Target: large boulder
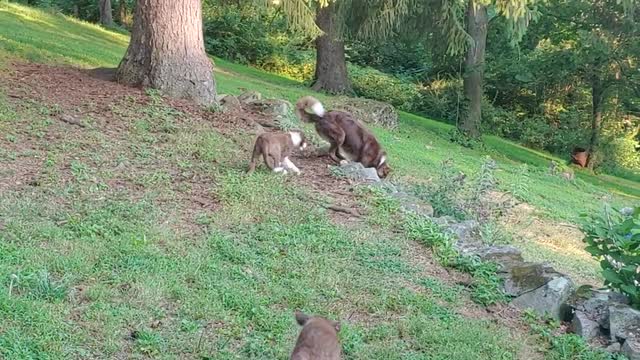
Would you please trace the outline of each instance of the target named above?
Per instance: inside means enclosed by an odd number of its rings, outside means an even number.
[[[597,337],[601,335],[600,326],[597,322],[590,319],[584,312],[576,311],[572,320],[571,325],[571,331],[585,339],[586,341],[590,341]]]
[[[640,338],[640,311],[634,309],[627,305],[621,304],[614,304],[609,307],[609,322],[611,338],[613,340],[623,339]]]
[[[327,104],[330,109],[344,111],[352,114],[357,119],[365,123],[378,125],[392,129],[396,128],[398,124],[398,114],[394,107],[390,104],[373,100],[361,98],[341,97],[332,100]]]
[[[631,338],[626,340],[623,345],[621,349],[621,353],[626,356],[630,360],[640,360],[640,337],[635,338]]]
[[[598,323],[603,329],[609,329],[609,306],[613,304],[628,304],[628,299],[622,294],[605,290],[593,289],[587,285],[579,287],[574,297],[568,301],[568,304],[573,307],[576,312],[584,313],[589,319]]]
[[[541,315],[547,314],[556,319],[562,320],[567,318],[567,310],[566,302],[572,294],[574,290],[574,285],[571,279],[558,273],[553,279],[534,290],[524,293],[512,300],[512,304],[518,308],[523,309],[530,309]]]
[[[503,276],[504,278],[504,289],[506,294],[512,296],[516,297],[540,288],[556,277],[556,274],[548,274],[544,265],[537,263],[531,263],[523,262],[518,264],[513,264]]]

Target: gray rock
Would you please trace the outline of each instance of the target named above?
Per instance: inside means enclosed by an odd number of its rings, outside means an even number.
[[[482,260],[494,262],[500,265],[502,271],[507,271],[516,266],[524,262],[522,255],[520,250],[512,246],[500,245],[494,245],[492,246],[487,246],[480,249],[477,254]]]
[[[410,212],[416,213],[421,215],[429,217],[433,217],[434,213],[433,207],[428,203],[421,200],[414,196],[402,191],[397,191],[390,194],[394,199],[398,200],[403,210]]]
[[[515,264],[504,274],[504,290],[507,295],[514,296],[518,296],[539,289],[553,279],[553,276],[547,275],[544,267],[542,264],[534,263],[524,263]]]
[[[237,110],[242,109],[242,106],[239,100],[235,96],[231,95],[225,95],[217,102],[226,110]]]
[[[630,207],[625,207],[621,209],[620,210],[620,214],[622,214],[624,216],[629,216],[633,215],[634,211],[634,209]]]
[[[224,97],[229,96],[226,94],[216,94],[214,99],[216,102],[220,102]]]
[[[634,309],[627,305],[621,304],[616,304],[609,306],[609,320],[611,340],[634,338],[640,338],[640,311]]]
[[[628,300],[625,296],[619,293],[606,290],[593,289],[589,286],[581,286],[576,292],[576,296],[568,302],[577,311],[585,313],[588,318],[598,323],[602,328],[609,329],[609,306],[613,304],[627,304]]]
[[[285,100],[275,99],[265,99],[263,100],[253,100],[250,104],[254,109],[263,113],[264,114],[277,117],[286,117],[292,114],[293,107],[291,103]]]
[[[521,309],[531,309],[542,316],[547,313],[555,319],[563,319],[567,310],[565,303],[573,293],[574,289],[574,285],[571,279],[565,276],[559,275],[553,279],[537,289],[523,294],[513,299],[512,304]]]
[[[381,179],[379,177],[375,168],[365,168],[361,163],[357,162],[351,162],[349,163],[340,165],[339,169],[340,173],[347,177],[359,181],[381,182]]]
[[[439,217],[433,218],[433,221],[440,226],[444,227],[448,227],[451,224],[456,222],[456,219],[450,216],[443,216]]]
[[[635,338],[630,338],[626,340],[622,346],[621,353],[625,355],[629,360],[640,360],[640,336]]]
[[[256,91],[246,91],[238,96],[237,99],[241,102],[247,104],[252,103],[254,102],[262,99],[262,95],[258,92]]]
[[[575,314],[571,323],[571,331],[585,339],[586,341],[590,341],[600,335],[600,327],[598,322],[589,319],[587,315],[583,312],[577,311]]]
[[[479,223],[474,220],[468,220],[457,223],[453,223],[448,226],[448,230],[452,233],[458,237],[458,243],[480,243],[479,227]]]
[[[605,350],[608,352],[613,353],[619,353],[621,350],[621,344],[618,342],[614,342],[608,346]]]

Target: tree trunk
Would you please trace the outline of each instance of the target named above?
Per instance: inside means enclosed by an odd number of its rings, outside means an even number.
[[[348,77],[345,55],[344,42],[338,38],[334,15],[335,5],[333,1],[327,6],[322,8],[318,6],[316,16],[316,25],[326,33],[316,39],[316,66],[314,79],[314,83],[312,89],[318,91],[322,90],[332,93],[347,93],[352,92],[351,84]]]
[[[117,71],[117,81],[136,86],[149,87],[161,90],[164,94],[173,97],[190,99],[202,104],[211,104],[214,100],[216,92],[212,63],[205,53],[203,36],[201,0],[138,0],[134,16],[134,23],[129,47]]]
[[[476,138],[480,136],[480,128],[482,112],[483,81],[485,62],[485,51],[486,47],[488,18],[486,6],[478,4],[473,0],[469,0],[466,16],[467,31],[473,40],[473,44],[468,49],[465,58],[465,67],[463,77],[464,85],[465,109],[463,115],[462,122],[458,124],[460,130],[468,136]]]
[[[111,0],[99,0],[100,25],[101,24],[105,26],[113,26],[113,20],[112,13]]]
[[[604,89],[602,82],[598,75],[594,75],[592,81],[591,88],[592,86],[592,113],[591,134],[588,149],[588,167],[592,169],[594,164],[592,162],[593,156],[597,150],[599,139],[603,113]]]
[[[117,15],[118,21],[122,26],[128,26],[127,21],[127,9],[126,0],[119,0],[118,5]]]

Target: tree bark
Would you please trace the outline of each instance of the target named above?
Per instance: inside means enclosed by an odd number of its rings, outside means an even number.
[[[101,24],[105,26],[113,26],[113,20],[112,13],[111,0],[99,0],[100,25]]]
[[[478,4],[473,0],[469,0],[468,6],[466,14],[467,31],[473,40],[473,44],[468,48],[465,58],[465,66],[463,78],[464,85],[465,109],[462,120],[458,125],[459,129],[468,136],[476,138],[480,136],[480,129],[482,110],[483,83],[485,63],[485,51],[486,47],[488,18],[486,6]]]
[[[134,21],[131,39],[128,49],[118,68],[117,75],[118,81],[127,84],[158,89],[166,95],[173,97],[190,99],[201,104],[210,104],[214,101],[216,92],[212,63],[205,53],[203,35],[201,0],[138,0],[134,16]]]
[[[335,3],[331,1],[328,6],[322,8],[318,5],[316,16],[316,23],[321,30],[325,33],[316,39],[316,66],[314,79],[314,83],[312,89],[318,91],[324,91],[335,94],[352,92],[351,84],[348,77],[345,54],[344,42],[339,39],[337,32],[334,13],[335,7]]]
[[[592,169],[594,164],[592,162],[593,156],[597,150],[602,122],[604,99],[604,87],[601,80],[598,75],[593,75],[591,84],[592,90],[592,113],[591,134],[588,149],[588,167]]]

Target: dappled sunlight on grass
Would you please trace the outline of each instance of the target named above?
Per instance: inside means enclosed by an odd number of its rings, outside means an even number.
[[[48,13],[13,4],[0,3],[0,36],[2,40],[0,44],[0,52],[8,53],[9,57],[20,57],[33,61],[57,63],[80,66],[115,66],[124,54],[128,41],[128,35],[120,34],[90,24],[61,15]]]

